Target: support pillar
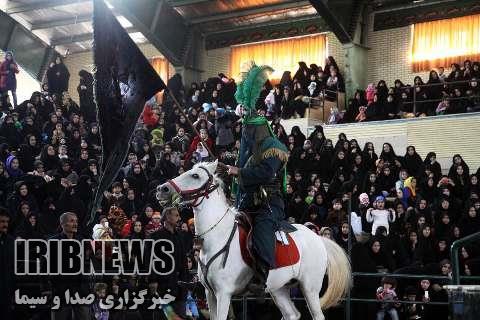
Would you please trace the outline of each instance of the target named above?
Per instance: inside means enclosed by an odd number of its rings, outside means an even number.
[[[185,88],[189,89],[192,82],[196,82],[199,83],[201,79],[201,70],[194,68],[193,68],[186,66],[174,66],[175,70],[175,72],[180,74],[182,77]]]
[[[352,42],[344,45],[345,57],[345,71],[344,69],[345,76],[346,96],[346,100],[352,98],[354,93],[358,89],[365,89],[367,85],[367,72],[368,48],[358,44]]]

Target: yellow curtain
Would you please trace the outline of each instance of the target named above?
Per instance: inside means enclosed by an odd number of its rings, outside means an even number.
[[[467,59],[476,60],[480,59],[480,15],[474,15],[463,17],[416,24],[413,27],[413,37],[411,58],[414,72],[426,71],[436,67],[448,67],[453,63],[461,63]]]
[[[169,63],[167,59],[162,57],[156,57],[151,59],[151,64],[153,68],[165,83],[167,83],[167,82],[170,77],[170,72]],[[160,92],[155,95],[157,102],[157,103],[161,104],[163,100],[163,92],[164,91]]]
[[[314,63],[320,66],[324,66],[326,55],[326,35],[317,35],[313,36],[309,36],[257,43],[231,47],[230,68],[230,76],[239,81],[242,68],[246,62],[253,60],[258,65],[269,65],[276,71],[269,77],[272,79],[280,79],[284,71],[292,71],[292,77],[294,73],[298,68],[298,62],[303,61],[308,65]]]

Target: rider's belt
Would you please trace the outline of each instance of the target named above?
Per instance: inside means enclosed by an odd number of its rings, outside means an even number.
[[[258,191],[255,192],[253,196],[255,206],[260,206],[265,204],[269,202],[273,196],[281,196],[280,185],[274,184],[273,185],[261,186]]]

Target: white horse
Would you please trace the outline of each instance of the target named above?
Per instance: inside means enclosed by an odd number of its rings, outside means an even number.
[[[174,196],[180,195],[182,203],[193,207],[196,235],[203,240],[200,256],[199,279],[205,287],[211,319],[218,320],[226,320],[232,295],[242,293],[255,273],[242,259],[239,242],[239,233],[235,219],[236,209],[230,206],[222,189],[222,180],[215,175],[218,161],[210,163],[201,163],[176,178],[157,187],[157,199],[161,202],[166,202]],[[322,310],[335,305],[350,290],[351,278],[350,263],[342,248],[329,239],[321,237],[302,225],[295,225],[298,230],[290,233],[299,250],[300,260],[295,265],[270,270],[266,285],[266,291],[270,293],[275,303],[282,313],[284,320],[299,320],[301,315],[292,302],[287,284],[293,280],[297,281],[300,286],[314,320],[323,320],[324,316]],[[328,287],[321,300],[319,296],[325,272],[328,272]]]

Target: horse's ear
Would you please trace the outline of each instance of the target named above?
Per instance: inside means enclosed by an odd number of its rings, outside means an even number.
[[[218,164],[218,160],[217,158],[214,162],[210,162],[208,166],[208,169],[211,174],[214,174],[216,172]]]

